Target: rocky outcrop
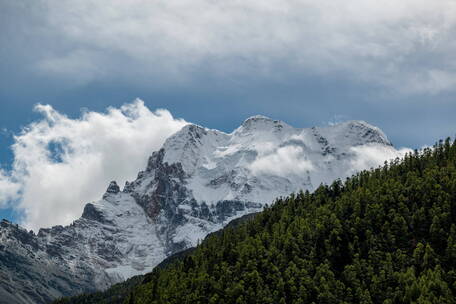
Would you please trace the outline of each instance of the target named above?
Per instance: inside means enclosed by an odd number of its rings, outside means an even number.
[[[39,238],[32,232],[28,232],[18,226],[7,221],[3,220],[0,225],[0,302],[12,304],[21,303],[48,303],[52,300],[63,295],[75,295],[84,292],[97,290],[93,284],[91,278],[94,274],[90,269],[86,269],[87,272],[82,276],[77,276],[68,268],[59,253],[60,247],[47,246],[41,242]]]

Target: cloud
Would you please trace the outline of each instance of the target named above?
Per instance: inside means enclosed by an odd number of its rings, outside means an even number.
[[[107,113],[85,112],[79,119],[72,119],[58,112],[48,105],[37,105],[35,110],[44,115],[42,119],[27,126],[19,135],[15,136],[15,142],[12,148],[14,155],[13,170],[9,173],[0,170],[0,202],[16,197],[18,200],[14,208],[23,212],[22,224],[26,227],[35,230],[41,227],[47,227],[58,224],[68,224],[80,216],[85,203],[100,198],[110,181],[117,180],[121,185],[127,180],[134,179],[138,171],[144,168],[149,155],[160,147],[166,138],[186,124],[184,120],[176,119],[166,110],[150,111],[140,99],[119,108],[108,108]]]
[[[431,94],[453,89],[456,79],[456,3],[452,0],[404,0],[399,2],[394,0],[300,1],[262,1],[258,0],[236,1],[187,0],[183,1],[111,0],[58,1],[40,0],[28,5],[15,4],[16,14],[28,16],[30,29],[42,47],[34,48],[31,66],[44,75],[66,78],[76,83],[115,79],[125,81],[130,79],[156,85],[192,82],[197,76],[224,79],[236,77],[284,81],[297,75],[340,75],[353,81],[383,86],[402,92],[415,93],[426,92]]]
[[[0,208],[5,208],[9,207],[9,203],[14,200],[18,199],[19,195],[20,187],[18,183],[14,182],[10,176],[4,170],[0,168]]]
[[[264,155],[257,158],[250,166],[250,168],[254,174],[269,174],[283,176],[285,177],[291,174],[298,175],[315,169],[311,161],[307,159],[302,148],[303,147],[289,145],[289,146],[280,147]]]
[[[269,174],[284,177],[288,179],[297,185],[307,181],[306,176],[310,177],[314,187],[318,187],[322,183],[331,184],[335,178],[345,179],[360,171],[379,167],[383,165],[385,161],[393,160],[397,158],[403,158],[405,154],[413,151],[408,148],[403,148],[397,149],[391,146],[387,146],[380,144],[372,143],[356,146],[347,146],[347,150],[343,150],[345,156],[341,159],[335,157],[332,154],[326,155],[321,154],[320,146],[312,147],[312,139],[293,136],[289,139],[302,140],[305,142],[306,149],[300,146],[294,145],[276,146],[259,153],[256,159],[249,167],[253,174]],[[342,145],[338,149],[345,149]]]
[[[394,147],[375,144],[368,144],[366,145],[356,146],[351,148],[351,150],[354,154],[354,157],[350,161],[349,165],[350,169],[348,172],[350,175],[354,174],[359,171],[378,167],[383,165],[385,161],[389,161],[398,158],[403,158],[407,152],[409,153],[414,151],[408,148],[395,149]]]

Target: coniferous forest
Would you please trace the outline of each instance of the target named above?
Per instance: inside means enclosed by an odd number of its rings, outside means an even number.
[[[193,251],[177,261],[156,269],[133,284],[118,285],[104,293],[60,300],[55,303],[281,303],[455,303],[456,287],[456,143],[447,139],[429,148],[409,154],[402,160],[397,159],[379,168],[361,172],[345,181],[336,181],[330,185],[322,185],[313,193],[303,192],[279,199],[272,206],[245,223],[210,236]],[[106,302],[107,297],[114,292],[117,296],[112,301]]]

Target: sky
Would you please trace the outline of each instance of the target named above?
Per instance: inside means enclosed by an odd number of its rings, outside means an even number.
[[[364,120],[382,129],[396,147],[419,148],[456,133],[456,2],[452,0],[408,0],[398,1],[348,0],[342,1],[254,0],[232,1],[205,0],[153,1],[146,0],[50,1],[0,0],[0,217],[24,223],[39,215],[40,204],[35,201],[48,201],[50,207],[59,209],[61,200],[67,201],[76,194],[66,188],[57,195],[50,190],[67,185],[82,191],[76,198],[91,200],[109,179],[128,180],[143,167],[149,152],[158,148],[167,136],[188,122],[230,132],[249,116],[259,114],[282,120],[296,127],[320,126],[351,119]],[[81,205],[76,203],[69,214],[77,213]],[[97,170],[87,165],[88,159],[97,165]],[[73,178],[61,179],[62,174]],[[112,164],[123,164],[113,169]],[[136,146],[133,152],[127,147]]]

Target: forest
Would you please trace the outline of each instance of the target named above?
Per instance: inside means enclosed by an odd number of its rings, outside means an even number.
[[[238,303],[364,303],[455,303],[456,287],[456,143],[449,138],[428,148],[408,154],[403,158],[387,162],[381,167],[359,173],[343,181],[337,180],[330,185],[322,185],[313,192],[301,192],[282,198],[248,221],[207,237],[196,249],[174,261],[126,284],[119,284],[106,292],[59,300],[54,303],[124,303],[129,304],[138,303]]]

